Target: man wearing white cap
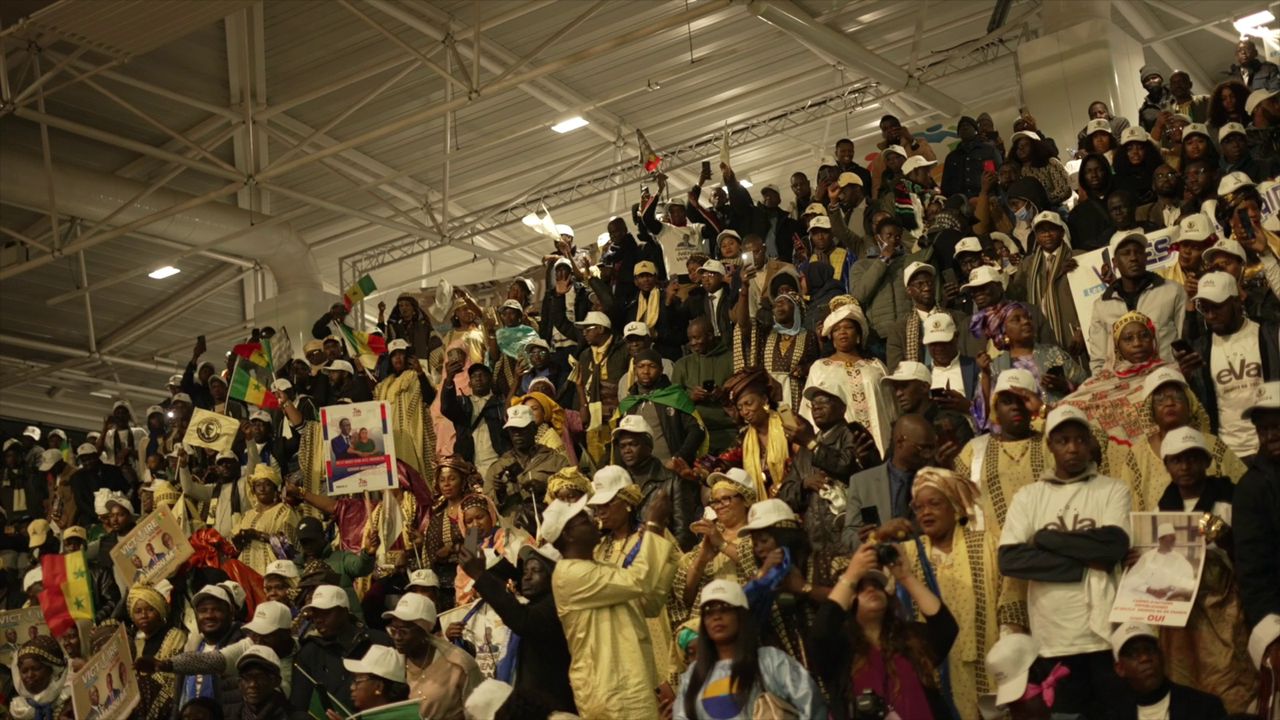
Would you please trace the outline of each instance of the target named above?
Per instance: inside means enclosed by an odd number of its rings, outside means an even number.
[[[1157,330],[1157,345],[1161,358],[1168,362],[1174,360],[1172,345],[1174,340],[1181,338],[1187,298],[1184,288],[1165,279],[1147,269],[1149,241],[1141,231],[1122,231],[1114,234],[1109,245],[1110,257],[1118,278],[1094,301],[1091,321],[1086,336],[1091,372],[1097,374],[1116,353],[1112,331],[1114,323],[1127,313],[1135,310],[1149,316]]]
[[[561,453],[535,442],[536,423],[531,409],[523,404],[509,407],[504,428],[510,442],[510,448],[492,463],[485,474],[484,493],[494,499],[503,515],[514,519],[518,526],[532,534],[536,531],[548,480],[558,471],[569,464],[568,459]]]
[[[700,286],[691,292],[683,307],[684,317],[689,319],[704,316],[710,320],[716,337],[727,337],[731,328],[731,311],[737,299],[738,289],[730,283],[725,265],[720,261],[712,259],[704,263],[700,270],[698,279]]]
[[[1189,353],[1177,353],[1179,366],[1200,399],[1211,419],[1216,419],[1219,438],[1246,463],[1258,450],[1258,436],[1244,414],[1252,405],[1257,388],[1267,381],[1280,380],[1280,323],[1258,324],[1246,317],[1236,279],[1227,273],[1213,272],[1200,278],[1195,305],[1210,332],[1207,337],[1196,338]]]
[[[105,418],[100,437],[96,443],[103,454],[103,463],[122,467],[127,463],[137,472],[142,466],[147,437],[146,429],[134,425],[130,407],[126,401],[118,400],[113,403],[112,412]]]
[[[918,260],[908,263],[901,277],[912,309],[898,317],[887,338],[886,366],[894,369],[904,360],[928,363],[928,357],[921,339],[923,335],[924,321],[930,314],[943,313],[951,316],[957,328],[965,328],[960,337],[962,354],[974,357],[985,349],[985,344],[968,332],[969,316],[961,311],[953,308],[942,308],[938,306],[938,287],[937,270],[932,264]]]
[[[691,550],[697,539],[688,526],[700,517],[701,505],[697,491],[665,466],[664,462],[654,453],[656,434],[662,433],[662,422],[656,429],[640,413],[622,416],[612,433],[613,455],[616,465],[603,467],[600,472],[621,470],[641,491],[642,499],[636,510],[639,515],[658,492],[665,492],[672,501],[673,511],[669,528],[683,550]]]
[[[392,646],[391,638],[383,632],[357,624],[350,612],[350,602],[346,590],[334,585],[319,585],[313,591],[310,602],[302,608],[302,612],[310,621],[313,632],[302,639],[295,657],[293,682],[290,694],[293,718],[299,717],[312,705],[313,699],[328,709],[347,708],[352,708],[350,671],[344,666],[344,657],[363,654],[362,649],[371,645]]]
[[[579,341],[580,351],[576,371],[580,412],[583,412],[583,422],[588,430],[588,452],[597,457],[602,457],[603,448],[607,441],[607,429],[603,426],[616,409],[618,400],[627,392],[617,385],[631,362],[623,341],[613,333],[611,319],[600,311],[591,311],[579,322],[569,325],[557,318],[563,331]]]
[[[409,685],[409,698],[418,702],[420,715],[424,718],[460,718],[464,700],[483,677],[475,660],[463,649],[434,634],[433,629],[437,623],[437,612],[434,603],[423,595],[411,593],[401,597],[394,609],[383,613],[394,649],[402,658],[402,681]],[[373,651],[381,647],[375,645],[369,649]]]
[[[1001,532],[998,563],[1002,575],[1026,581],[1030,632],[1041,646],[1040,656],[1054,659],[1071,669],[1069,693],[1065,683],[1054,711],[1104,716],[1104,709],[1123,689],[1108,658],[1111,627],[1108,617],[1116,592],[1114,569],[1129,551],[1130,491],[1125,483],[1099,474],[1093,460],[1095,442],[1088,418],[1076,407],[1061,404],[1050,413],[1046,423],[1047,445],[1056,465],[1014,495]]]
[[[213,468],[205,474],[203,481],[195,480],[186,462],[180,462],[178,473],[179,483],[188,498],[198,503],[212,502],[212,518],[206,507],[204,520],[226,538],[230,538],[241,515],[250,505],[251,492],[249,483],[241,473],[241,465],[238,458],[230,452],[220,452],[215,458]]]
[[[671,198],[664,208],[664,216],[660,221],[657,217],[657,207],[666,189],[666,178],[660,175],[658,181],[659,191],[648,200],[641,212],[640,220],[661,246],[668,279],[687,273],[687,261],[695,253],[712,253],[711,243],[719,231],[718,227],[706,225],[702,222],[689,222],[689,207]],[[689,206],[698,206],[691,190],[689,194]]]
[[[1254,241],[1252,248],[1259,259],[1262,272],[1249,279],[1244,272],[1249,265],[1249,254],[1237,240],[1228,238],[1217,242],[1203,251],[1202,261],[1206,271],[1224,272],[1233,276],[1241,289],[1247,316],[1257,322],[1276,319],[1280,314],[1280,262],[1265,240]],[[1238,224],[1234,217],[1233,223]]]
[[[658,711],[654,690],[663,679],[657,677],[652,657],[652,644],[644,611],[644,603],[665,572],[673,546],[662,534],[671,507],[665,497],[660,497],[650,504],[644,518],[644,535],[634,558],[624,567],[598,562],[592,555],[602,536],[594,520],[586,511],[586,497],[571,505],[557,499],[547,507],[540,532],[543,539],[552,543],[564,558],[557,563],[552,579],[552,591],[568,643],[571,658],[569,677],[580,717],[586,720],[658,717]]]
[[[510,449],[507,434],[501,429],[506,417],[505,409],[507,404],[502,394],[494,391],[492,370],[486,365],[477,362],[470,365],[467,375],[470,386],[470,394],[463,394],[456,388],[455,379],[462,369],[463,361],[457,359],[446,362],[440,401],[440,413],[453,424],[456,434],[454,453],[475,465],[481,474],[485,474],[497,457]]]
[[[76,524],[88,528],[99,521],[95,513],[94,492],[100,489],[106,489],[113,492],[124,493],[129,491],[129,485],[119,468],[102,462],[100,449],[92,444],[82,443],[75,452],[80,467],[69,479],[76,506]]]
[[[249,437],[244,443],[244,448],[239,453],[243,474],[247,476],[253,473],[257,466],[261,463],[269,465],[279,473],[283,472],[279,458],[277,458],[273,441],[273,423],[271,414],[264,410],[258,409],[250,413],[248,422],[250,431]]]
[[[1275,541],[1280,535],[1280,383],[1271,382],[1259,389],[1247,414],[1259,438],[1259,451],[1250,468],[1237,485],[1233,506],[1237,573],[1247,626],[1251,628],[1250,649],[1256,665],[1266,656],[1271,668],[1280,668],[1280,544]]]
[[[1040,310],[1043,316],[1042,325],[1048,324],[1052,342],[1065,350],[1077,345],[1075,352],[1082,350],[1083,333],[1080,327],[1074,297],[1067,278],[1069,270],[1078,266],[1074,258],[1082,252],[1073,249],[1069,228],[1060,215],[1052,210],[1044,210],[1034,217],[1031,224],[1034,243],[1031,251],[1021,262],[1010,282],[1008,293],[1010,298],[1024,301]]]
[[[659,354],[662,375],[670,378],[674,368],[674,362],[666,357],[655,347],[656,339],[655,329],[639,321],[631,321],[624,326],[622,337],[630,360],[628,368],[619,381],[619,391],[625,395],[636,381],[634,369],[637,356],[644,351],[652,349]]]
[[[1190,562],[1177,548],[1177,530],[1171,522],[1160,522],[1156,534],[1157,545],[1142,554],[1135,565],[1128,572],[1125,582],[1128,587],[1161,600],[1174,601],[1190,601],[1195,591],[1196,583],[1196,571]]]
[[[1170,681],[1165,670],[1166,665],[1156,628],[1145,624],[1131,622],[1120,625],[1109,637],[1117,675],[1128,685],[1129,692],[1111,699],[1109,705],[1116,713],[1111,717],[1164,718],[1171,720],[1197,720],[1228,717],[1222,699],[1212,694]]]
[[[188,636],[184,653],[206,653],[220,651],[244,639],[243,630],[235,618],[240,606],[237,596],[242,600],[244,592],[237,582],[228,581],[221,583],[209,583],[196,592],[190,603],[195,615],[197,632]],[[181,707],[191,700],[202,697],[220,701],[229,681],[234,682],[234,678],[226,678],[202,664],[199,674],[192,674],[181,679],[176,707]]]
[[[287,694],[291,687],[293,656],[297,646],[292,636],[293,616],[288,605],[275,601],[265,601],[257,604],[251,620],[240,628],[245,636],[237,641],[219,648],[178,653],[166,660],[155,660],[155,670],[187,676],[205,674],[223,676],[234,678],[242,668],[246,654],[269,652],[279,670],[283,691]]]

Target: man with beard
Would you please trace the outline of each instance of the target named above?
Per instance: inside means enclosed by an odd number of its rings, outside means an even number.
[[[488,604],[519,639],[513,667],[507,671],[515,673],[514,690],[516,694],[545,699],[553,710],[574,714],[576,707],[568,678],[570,661],[569,650],[551,589],[551,579],[560,554],[551,544],[536,548],[526,545],[519,549],[518,565],[514,566],[504,557],[495,566],[486,569],[483,554],[470,555],[465,549],[461,552],[462,569],[475,579],[475,587],[484,602]],[[514,583],[519,590],[519,597],[508,590],[509,583]],[[498,679],[510,682],[510,677],[503,677],[501,664]]]
[[[1182,176],[1167,163],[1157,167],[1153,174],[1153,188],[1156,198],[1153,202],[1138,206],[1135,216],[1137,223],[1145,228],[1156,229],[1175,226],[1181,213],[1182,185]]]
[[[186,454],[181,449],[178,475],[183,492],[196,503],[207,503],[216,498],[213,518],[207,517],[207,509],[205,521],[226,538],[231,537],[234,526],[243,510],[250,507],[250,495],[248,483],[242,479],[239,459],[232,453],[224,452],[217,455],[213,466],[201,481],[196,481],[188,469]]]
[[[187,639],[185,652],[210,652],[220,650],[243,639],[244,635],[239,623],[234,619],[239,607],[237,597],[244,593],[232,580],[223,583],[207,585],[198,591],[192,599],[197,632]],[[208,698],[222,702],[226,681],[220,674],[194,674],[179,677],[179,694],[176,706],[180,708],[188,702],[197,698]]]

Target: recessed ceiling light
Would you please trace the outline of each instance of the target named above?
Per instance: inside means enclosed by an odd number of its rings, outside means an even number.
[[[572,116],[561,121],[551,127],[552,130],[558,133],[564,134],[581,128],[586,126],[590,123],[580,116]]]
[[[180,269],[173,266],[165,266],[155,270],[148,274],[148,277],[158,280],[164,279],[180,273]]]
[[[92,396],[106,399],[110,399],[114,397],[113,393],[103,390],[96,390],[89,393]]]
[[[750,181],[744,179],[739,181],[739,184],[744,188],[750,188],[754,185]]]

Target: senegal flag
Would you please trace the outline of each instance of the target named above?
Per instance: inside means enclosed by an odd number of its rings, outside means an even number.
[[[270,368],[271,364],[270,356],[264,349],[262,344],[258,343],[245,343],[235,345],[232,350],[234,354],[261,367]]]
[[[378,289],[375,284],[370,275],[364,275],[353,285],[345,291],[343,299],[345,308],[349,310],[356,304]]]
[[[75,628],[76,622],[82,620],[92,623],[95,615],[95,608],[89,570],[84,552],[80,551],[75,553],[42,555],[41,560],[43,576],[43,589],[39,596],[39,602],[47,624],[55,637],[59,637],[69,630]]]
[[[265,409],[270,409],[280,407],[277,398],[270,390],[272,375],[266,364],[266,356],[258,344],[237,345],[233,351],[240,356],[236,363],[228,390],[228,397]],[[249,355],[241,354],[240,349],[248,347],[257,348]],[[262,360],[264,364],[259,364],[257,360]]]

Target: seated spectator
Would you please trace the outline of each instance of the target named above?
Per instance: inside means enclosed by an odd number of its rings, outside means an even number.
[[[1222,702],[1218,697],[1169,680],[1163,668],[1164,655],[1161,650],[1156,629],[1139,623],[1124,623],[1110,637],[1115,661],[1115,672],[1127,685],[1130,691],[1125,698],[1120,712],[1137,717],[1157,712],[1168,718],[1202,718],[1209,720],[1226,718],[1227,714]]]

